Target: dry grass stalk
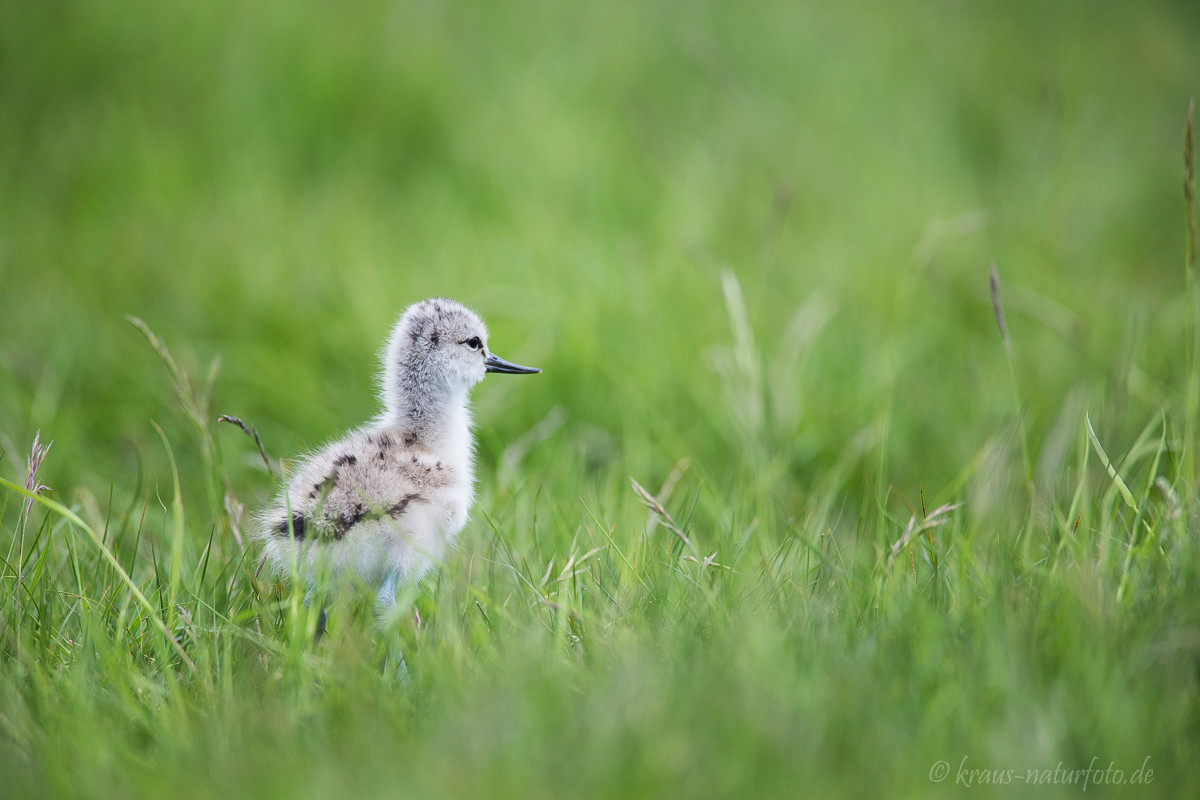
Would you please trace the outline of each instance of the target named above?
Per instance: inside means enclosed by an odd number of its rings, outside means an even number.
[[[989,274],[989,286],[995,317],[1006,350],[1011,356],[1012,350],[1011,343],[1006,323],[1005,315],[1000,292],[1000,288],[997,268],[994,261],[990,263]]]
[[[631,476],[632,487],[639,499],[657,518],[659,523],[679,537],[689,549],[695,549],[693,544],[663,505]]]
[[[16,571],[17,585],[15,594],[17,626],[21,625],[22,615],[22,593],[24,589],[24,580],[23,567],[25,555],[25,534],[27,522],[32,510],[33,496],[49,490],[48,486],[43,485],[38,482],[37,474],[53,442],[49,443],[43,447],[40,442],[40,428],[35,434],[26,466],[25,488],[29,494],[24,499],[19,519],[19,547],[16,559]],[[21,637],[17,635],[17,652],[19,661],[21,654]]]
[[[165,344],[149,327],[142,319],[128,314],[125,319],[142,332],[170,373],[179,402],[187,417],[205,434],[208,430],[208,400],[217,369],[216,360],[211,366],[204,393],[196,393],[186,372],[175,359]]]
[[[1197,244],[1196,216],[1195,211],[1195,164],[1194,119],[1195,103],[1194,99],[1189,102],[1185,131],[1184,153],[1185,161],[1184,192],[1187,216],[1187,267],[1190,273],[1194,272],[1196,266]]]
[[[889,567],[893,562],[898,554],[916,537],[922,533],[942,526],[948,521],[950,513],[960,507],[963,503],[954,503],[941,505],[918,523],[916,516],[911,516],[904,533],[891,547],[888,559]]]
[[[256,428],[248,425],[238,417],[223,414],[218,417],[218,422],[223,422],[237,426],[250,437],[252,438],[265,465],[270,476],[274,479],[275,475],[269,458],[262,443]]]
[[[40,443],[40,429],[35,434],[29,457],[27,461],[25,485],[26,490],[33,494],[38,494],[50,488],[37,482],[37,475],[46,455],[52,446],[53,441],[42,447]],[[28,495],[23,501],[21,517],[21,530],[23,535],[26,520],[31,511],[34,500]]]

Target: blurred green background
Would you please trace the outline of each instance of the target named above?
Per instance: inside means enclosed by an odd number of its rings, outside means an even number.
[[[149,420],[172,424],[162,372],[125,314],[141,316],[197,374],[220,358],[213,411],[245,416],[279,456],[318,442],[375,413],[371,382],[381,341],[404,305],[440,293],[475,306],[491,324],[496,351],[546,368],[537,385],[480,388],[484,446],[496,447],[561,405],[572,428],[660,470],[684,455],[725,462],[742,446],[721,405],[709,351],[730,339],[718,272],[729,267],[741,282],[756,340],[781,359],[791,315],[809,299],[819,332],[787,387],[795,402],[778,432],[799,467],[826,468],[858,431],[890,409],[889,471],[898,479],[944,484],[1013,409],[987,291],[987,262],[998,262],[1031,425],[1049,427],[1077,386],[1093,406],[1135,406],[1131,426],[1159,406],[1182,364],[1183,209],[1180,190],[1183,115],[1200,73],[1200,9],[1193,3],[922,4],[706,3],[482,4],[370,3],[340,10],[318,3],[47,4],[8,4],[0,30],[0,284],[0,426],[11,461],[39,427],[57,448],[45,468],[55,487],[119,485],[138,460],[163,463]],[[492,404],[489,392],[518,394]]]
[[[842,572],[786,572],[792,599],[738,604],[755,592],[730,587],[717,603],[664,566],[648,596],[674,599],[628,624],[614,611],[582,611],[601,656],[586,666],[552,660],[563,640],[533,637],[536,668],[501,667],[536,626],[501,602],[504,569],[468,573],[460,556],[437,591],[443,633],[464,641],[414,654],[416,683],[442,690],[347,734],[341,713],[372,714],[377,686],[331,690],[310,718],[240,717],[236,703],[205,705],[195,728],[154,717],[145,727],[178,767],[197,736],[242,789],[345,786],[336,765],[262,768],[220,747],[226,724],[264,749],[312,723],[315,739],[387,760],[389,735],[433,759],[416,786],[469,793],[503,774],[539,778],[521,741],[552,746],[577,704],[599,722],[575,730],[581,757],[551,769],[552,786],[589,785],[596,794],[661,794],[663,774],[702,794],[741,783],[700,781],[689,758],[763,760],[761,795],[788,794],[796,771],[826,763],[812,785],[924,795],[929,741],[955,744],[978,717],[972,737],[1031,766],[1151,747],[1181,786],[1196,728],[1195,627],[1172,628],[1196,577],[1126,582],[1128,571],[1090,575],[1093,544],[1060,519],[1078,486],[1084,411],[1112,454],[1125,453],[1148,421],[1181,418],[1187,371],[1183,135],[1188,102],[1200,89],[1200,4],[1193,2],[581,2],[131,2],[8,2],[0,5],[0,446],[4,475],[20,482],[34,431],[55,442],[39,479],[93,524],[150,505],[145,547],[165,547],[171,474],[163,427],[191,510],[207,493],[203,438],[180,411],[167,371],[127,315],[146,321],[200,385],[214,374],[205,420],[232,413],[255,425],[274,459],[316,446],[374,415],[377,353],[401,309],[430,295],[450,295],[482,313],[497,354],[545,369],[536,379],[490,378],[475,391],[481,501],[463,542],[536,578],[594,528],[621,538],[645,523],[628,477],[657,492],[683,458],[688,465],[671,507],[697,539],[729,556],[754,536],[784,561],[828,533],[852,548]],[[966,498],[957,576],[893,592],[882,554],[921,510]],[[214,469],[251,510],[273,490],[248,439],[222,425]],[[1002,537],[1020,529],[1071,567],[1011,565]],[[501,650],[447,608],[473,600],[510,632]],[[648,706],[630,725],[655,766],[612,778],[639,758],[610,712]],[[1012,372],[994,319],[987,266],[997,264],[1012,342]],[[77,743],[107,711],[78,716],[70,693],[47,677],[63,709],[33,721],[80,719]],[[189,510],[195,554],[223,523]],[[868,754],[907,779],[852,773]],[[357,774],[360,790],[386,795],[384,769]],[[482,777],[458,774],[456,743],[479,759]],[[119,783],[124,755],[94,769]],[[497,669],[496,686],[470,670],[476,661]],[[677,705],[716,697],[711,714]],[[752,554],[729,581],[751,581]],[[1027,495],[1019,442],[1029,442]],[[36,727],[3,727],[14,743]],[[1174,490],[1192,502],[1188,475]]]

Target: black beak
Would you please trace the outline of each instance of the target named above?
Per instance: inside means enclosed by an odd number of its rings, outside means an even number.
[[[518,365],[507,361],[493,354],[488,354],[485,359],[486,372],[491,373],[524,374],[540,373],[541,369],[537,368]]]

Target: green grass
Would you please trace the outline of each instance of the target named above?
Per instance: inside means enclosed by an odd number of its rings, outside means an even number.
[[[1149,783],[1114,786],[1089,773],[1087,796],[1188,796],[1200,779],[1200,466],[1200,298],[1182,183],[1187,102],[1200,90],[1200,16],[1190,3],[1085,4],[547,3],[478,4],[133,3],[61,2],[10,4],[0,10],[0,796],[9,797],[506,797],[1079,796],[1080,783],[1024,783],[1048,770],[1153,769]],[[419,588],[397,627],[411,678],[400,684],[380,672],[383,643],[363,598],[342,598],[319,649],[298,592],[262,572],[248,530],[275,483],[252,441],[217,415],[237,415],[260,433],[272,466],[371,417],[377,350],[402,307],[440,293],[479,309],[502,356],[545,369],[535,379],[490,378],[475,391],[480,495],[458,551]],[[997,328],[987,270],[995,261],[1011,351]],[[970,770],[1013,771],[1010,785],[964,786]],[[51,447],[32,478],[25,462],[37,432]]]

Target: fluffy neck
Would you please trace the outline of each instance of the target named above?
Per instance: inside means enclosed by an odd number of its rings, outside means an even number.
[[[385,409],[380,421],[383,425],[400,430],[406,446],[419,446],[455,461],[469,460],[471,447],[471,423],[467,392],[433,392],[411,387],[400,387],[386,398]]]

